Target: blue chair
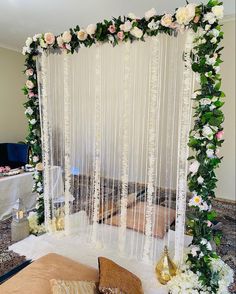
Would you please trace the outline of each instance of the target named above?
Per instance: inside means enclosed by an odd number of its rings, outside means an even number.
[[[0,166],[9,166],[12,168],[17,168],[23,166],[28,163],[29,155],[29,146],[25,144],[13,143],[0,143]]]

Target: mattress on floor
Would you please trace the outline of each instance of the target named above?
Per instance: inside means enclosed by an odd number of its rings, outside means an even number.
[[[91,267],[74,261],[68,258],[54,253],[49,254],[44,256],[35,261],[0,286],[0,293],[9,294],[51,294],[50,279],[75,280],[98,281],[98,270]]]

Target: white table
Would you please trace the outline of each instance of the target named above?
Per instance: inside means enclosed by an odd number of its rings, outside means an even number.
[[[23,173],[18,175],[12,176],[0,177],[0,220],[4,219],[12,215],[12,209],[16,202],[18,198],[22,199],[26,209],[29,210],[35,207],[36,201],[36,193],[32,193],[33,182],[34,184],[33,177],[33,172]]]

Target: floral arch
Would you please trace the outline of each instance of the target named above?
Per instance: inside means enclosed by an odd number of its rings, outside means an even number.
[[[145,17],[140,19],[131,13],[126,17],[120,17],[90,25],[85,29],[78,26],[55,37],[52,33],[38,34],[26,40],[26,45],[23,49],[23,53],[26,57],[25,64],[25,72],[27,80],[23,90],[28,99],[25,105],[25,112],[29,122],[29,134],[26,142],[31,146],[32,154],[32,163],[36,168],[34,176],[35,182],[34,189],[38,194],[37,210],[39,224],[44,222],[45,201],[44,196],[41,131],[39,96],[39,89],[37,73],[37,57],[43,55],[51,50],[67,53],[67,55],[73,54],[83,47],[90,47],[96,44],[110,43],[114,47],[124,43],[147,41],[146,37],[153,37],[165,34],[172,36],[176,36],[182,32],[187,31],[194,32],[193,46],[189,52],[189,61],[200,87],[191,95],[194,102],[194,125],[190,133],[188,145],[193,151],[193,155],[189,157],[188,188],[192,195],[188,204],[191,208],[191,217],[186,224],[193,237],[187,259],[189,269],[185,271],[191,279],[198,278],[194,289],[199,293],[226,293],[226,287],[224,283],[226,268],[213,249],[210,242],[214,241],[218,245],[221,237],[213,234],[212,225],[216,215],[211,206],[211,201],[215,196],[214,190],[216,186],[217,179],[214,171],[219,165],[222,159],[219,155],[218,149],[223,142],[223,126],[224,116],[221,110],[224,94],[221,90],[220,64],[222,63],[220,42],[223,38],[222,26],[218,23],[223,17],[223,4],[217,0],[211,0],[205,5],[197,5],[189,3],[184,7],[177,8],[173,15],[169,14],[157,15],[155,8],[145,13]],[[180,274],[176,279],[182,279],[186,278]],[[175,280],[173,284],[179,281]]]

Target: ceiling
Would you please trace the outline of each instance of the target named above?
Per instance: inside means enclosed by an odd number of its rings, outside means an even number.
[[[49,31],[55,34],[59,34],[69,28],[78,25],[83,26],[103,20],[104,18],[109,19],[113,16],[126,15],[130,12],[134,13],[138,16],[143,16],[146,11],[153,7],[155,7],[159,15],[165,12],[173,12],[175,8],[185,5],[185,0],[87,0],[83,1],[79,0],[0,0],[0,47],[3,47],[15,50],[21,50],[27,37],[32,36],[36,33]],[[230,15],[235,14],[235,0],[224,0],[225,15]],[[206,3],[208,0],[199,1],[199,0],[192,1],[196,3],[202,2]]]

